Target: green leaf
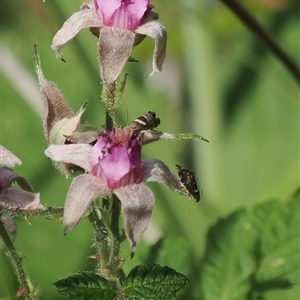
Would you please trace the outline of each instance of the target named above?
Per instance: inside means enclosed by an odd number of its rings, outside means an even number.
[[[269,291],[287,288],[298,282],[298,272],[300,267],[299,260],[299,191],[293,199],[285,203],[277,201],[270,201],[259,205],[251,212],[247,213],[242,210],[234,213],[225,219],[221,220],[209,230],[207,238],[207,246],[201,269],[200,295],[205,299],[260,299]]]
[[[246,299],[251,289],[251,282],[249,278],[255,269],[255,262],[252,252],[255,236],[251,225],[248,220],[248,215],[244,210],[240,210],[221,220],[209,230],[207,237],[207,245],[204,259],[201,266],[200,299],[219,300],[223,300]]]
[[[254,211],[255,223],[259,232],[258,269],[255,278],[255,282],[259,290],[263,291],[277,288],[285,288],[290,286],[298,281],[299,271],[300,266],[299,259],[299,192],[291,200],[286,203],[282,203],[273,201],[257,207]]]
[[[147,264],[138,266],[132,269],[127,278],[123,286],[123,291],[125,295],[128,299],[132,299],[136,300],[143,299],[170,299],[175,297],[177,292],[185,287],[189,281],[185,276],[166,266],[162,267],[156,264]]]
[[[114,299],[116,294],[115,287],[112,283],[92,272],[83,272],[74,274],[58,281],[53,284],[57,287],[57,292],[69,298],[67,299],[87,300],[85,299],[94,300],[100,300],[98,299],[106,300],[110,300]]]
[[[179,272],[187,274],[192,271],[199,272],[194,269],[194,263],[195,259],[193,255],[193,252],[190,241],[184,236],[180,236],[172,237],[168,236],[161,239],[154,245],[151,248],[148,254],[146,261],[154,261],[158,264],[163,265],[167,265],[171,266]]]

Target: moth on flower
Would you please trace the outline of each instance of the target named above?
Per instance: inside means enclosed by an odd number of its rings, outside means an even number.
[[[143,182],[150,181],[155,181],[160,182],[166,185],[172,190],[180,193],[181,185],[178,179],[164,163],[157,159],[141,160],[141,153],[142,143],[135,131],[128,127],[117,127],[110,131],[104,131],[100,133],[94,146],[87,144],[50,145],[45,153],[48,157],[57,162],[75,164],[84,169],[86,173],[78,176],[73,181],[71,185],[65,202],[63,223],[66,232],[73,228],[84,214],[91,203],[95,198],[105,196],[114,193],[121,202],[124,216],[126,235],[133,250],[149,223],[154,205],[154,196],[152,192]]]
[[[121,202],[124,216],[126,235],[133,251],[142,234],[148,226],[151,216],[154,204],[154,196],[152,192],[144,183],[154,181],[162,183],[167,186],[170,190],[181,194],[185,194],[184,187],[178,177],[161,161],[157,159],[141,160],[141,149],[144,144],[161,139],[177,139],[175,135],[159,132],[152,129],[134,129],[132,124],[137,121],[135,120],[129,126],[123,127],[117,127],[110,130],[105,130],[98,134],[95,143],[90,144],[82,143],[59,145],[50,145],[44,153],[55,162],[77,165],[85,170],[85,174],[81,174],[74,179],[71,185],[65,202],[63,223],[65,228],[66,233],[76,225],[87,210],[92,201],[98,197],[103,197],[111,194],[115,194]],[[199,136],[193,135],[189,139],[205,139]],[[154,116],[154,120],[158,119],[152,112],[148,112],[148,115]],[[158,120],[154,123],[158,125]]]
[[[202,193],[199,191],[196,179],[195,173],[192,171],[188,169],[186,169],[177,164],[176,167],[178,171],[178,175],[183,187],[186,191],[187,196],[191,199],[196,200],[194,201],[199,202],[202,196]]]
[[[158,21],[158,14],[151,11],[153,7],[148,0],[95,0],[82,4],[80,11],[75,13],[64,23],[62,27],[55,35],[52,42],[52,48],[60,58],[59,52],[60,48],[73,38],[82,28],[90,28],[92,33],[98,37],[98,55],[101,77],[104,83],[110,83],[115,81],[120,74],[130,56],[133,47],[141,42],[146,35],[154,39],[155,44],[152,63],[152,71],[149,76],[157,72],[161,72],[166,52],[166,47],[167,35],[165,27]]]

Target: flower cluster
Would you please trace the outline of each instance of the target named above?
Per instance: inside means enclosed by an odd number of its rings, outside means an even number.
[[[133,251],[149,223],[154,205],[154,193],[143,183],[153,181],[164,184],[173,191],[188,196],[192,195],[191,190],[182,180],[184,169],[180,169],[180,176],[175,175],[163,162],[157,159],[142,160],[142,149],[144,145],[162,139],[190,139],[207,140],[199,136],[191,134],[173,134],[161,132],[154,129],[161,123],[154,112],[149,112],[135,120],[129,126],[113,126],[112,120],[106,124],[106,128],[100,131],[93,127],[80,124],[81,116],[85,109],[85,104],[76,115],[56,85],[45,78],[41,68],[39,57],[36,52],[35,63],[42,97],[44,104],[44,130],[49,146],[45,152],[46,156],[50,158],[65,175],[70,176],[76,175],[72,182],[65,201],[63,221],[65,233],[71,230],[86,213],[93,200],[113,194],[121,201],[124,218],[126,235]],[[137,45],[147,36],[153,37],[155,44],[152,73],[161,72],[166,50],[166,29],[158,20],[158,15],[152,11],[153,7],[148,0],[94,0],[81,6],[80,10],[72,15],[55,35],[52,42],[52,48],[60,58],[59,49],[70,40],[82,29],[88,27],[92,33],[98,37],[98,57],[100,65],[100,74],[105,87],[115,83],[126,63],[130,57],[133,46]],[[117,93],[114,88],[109,93]]]

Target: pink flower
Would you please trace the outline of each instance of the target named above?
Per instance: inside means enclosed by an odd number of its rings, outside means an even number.
[[[42,209],[43,207],[40,202],[39,194],[35,194],[29,182],[23,177],[16,174],[13,170],[9,168],[22,163],[19,159],[4,147],[0,146],[0,164],[3,165],[0,169],[0,206],[2,206],[11,209],[25,210]],[[20,187],[20,189],[16,188],[12,188],[12,185],[15,181]]]
[[[141,144],[136,137],[133,131],[128,128],[115,128],[112,132],[103,132],[102,134],[93,148],[90,158],[90,163],[92,167],[91,172],[93,175],[99,177],[101,180],[106,181],[108,187],[113,190],[119,187],[142,182],[143,176],[143,172],[141,158]]]
[[[100,134],[95,145],[83,144],[55,145],[50,145],[45,153],[50,158],[56,162],[60,162],[74,164],[84,169],[87,173],[78,176],[73,181],[71,185],[65,202],[63,223],[65,228],[65,233],[73,228],[84,214],[91,203],[95,198],[105,196],[114,193],[122,203],[122,207],[125,223],[125,231],[128,238],[133,249],[140,239],[142,234],[146,229],[149,223],[154,205],[154,196],[152,192],[143,182],[148,181],[156,181],[167,185],[171,190],[182,193],[182,186],[179,180],[164,163],[156,159],[141,161],[141,149],[142,144],[140,136],[128,126],[116,128],[112,131],[105,131]]]
[[[139,26],[141,21],[147,12],[148,15],[153,7],[149,5],[149,0],[102,0],[94,0],[94,6],[98,14],[98,15],[102,17],[102,21],[105,26],[127,29],[133,31]]]
[[[64,23],[62,28],[55,35],[52,42],[52,48],[58,55],[60,48],[70,40],[83,28],[89,27],[94,34],[99,37],[98,46],[98,55],[101,77],[104,83],[110,83],[115,81],[120,74],[130,56],[133,47],[141,42],[146,35],[153,38],[155,42],[155,47],[153,55],[152,68],[153,69],[150,75],[161,71],[166,52],[166,45],[167,35],[165,27],[158,21],[158,15],[151,11],[153,7],[149,4],[149,0],[94,0],[93,2],[85,3],[81,6],[81,10],[75,13]]]

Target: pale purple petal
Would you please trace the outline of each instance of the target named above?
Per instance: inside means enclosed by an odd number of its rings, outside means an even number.
[[[102,17],[103,23],[104,25],[108,25],[110,23],[111,19],[111,18],[114,13],[121,5],[121,0],[94,0],[93,3],[94,1],[95,10],[97,11],[98,15]]]
[[[104,158],[99,162],[99,164],[110,188],[115,188],[123,177],[131,171],[131,164],[128,151],[126,145],[120,145],[122,146],[112,148],[110,154]]]
[[[109,83],[113,82],[117,79],[124,67],[131,53],[133,46],[135,37],[134,33],[128,30],[110,27],[105,27],[100,30],[100,34],[98,46],[99,60],[101,77],[104,83]]]
[[[102,182],[96,177],[90,174],[85,174],[79,176],[74,179],[70,187],[66,200],[64,208],[64,213],[63,222],[65,233],[69,231],[74,228],[86,211],[93,200],[98,197],[107,195],[111,193],[110,189]]]
[[[125,8],[125,9],[131,17],[132,18],[133,18],[140,21],[143,17],[148,8],[150,9],[149,4],[150,1],[148,0],[138,0],[134,1],[130,0],[125,0],[124,4]],[[139,24],[140,23],[136,24],[139,25]]]
[[[140,1],[125,0],[125,1],[121,6],[120,8],[116,10],[112,17],[112,22],[111,26],[116,27],[127,29],[133,31],[138,27],[146,11],[147,11],[149,0],[138,0]]]
[[[0,165],[3,165],[11,168],[15,166],[16,165],[21,165],[21,160],[11,152],[4,147],[0,145]]]
[[[108,25],[108,26],[133,31],[137,26],[139,22],[139,19],[136,23],[136,20],[131,18],[129,14],[126,12],[124,8],[125,6],[123,3],[120,8],[117,10],[116,10],[111,19]],[[137,25],[134,27],[133,23],[134,24]]]
[[[17,182],[20,187],[24,190],[31,192],[33,192],[33,190],[30,184],[24,177],[20,176],[8,167],[1,167],[0,170],[0,191],[2,191],[4,189],[11,187],[11,185],[15,182]]]
[[[89,9],[85,9],[75,13],[65,22],[60,30],[56,34],[53,39],[51,48],[57,53],[63,45],[64,45],[74,37],[80,30],[84,28],[95,27],[102,27],[102,22],[93,6]]]
[[[90,161],[92,168],[92,174],[106,181],[109,188],[113,190],[118,187],[141,182],[143,178],[143,172],[141,158],[141,144],[133,135],[133,131],[128,128],[118,128],[111,132],[107,132],[99,137],[97,142],[94,146],[90,157]]]
[[[122,186],[134,183],[141,183],[143,176],[143,172],[141,164],[141,146],[138,144],[129,151],[127,144],[123,144],[111,148],[110,154],[105,157],[99,161],[98,165],[101,170],[102,174],[106,179],[108,186],[112,189]]]
[[[143,181],[153,182],[152,181],[158,182],[164,184],[170,189],[175,192],[180,193],[182,189],[181,184],[178,178],[172,172],[167,165],[165,165],[162,161],[155,159],[150,159],[152,160],[147,160],[143,161],[144,177]]]
[[[129,185],[125,187],[119,188],[117,190],[113,191],[120,200],[122,204],[122,209],[124,214],[125,228],[126,235],[130,243],[132,250],[134,250],[134,248],[139,241],[143,232],[147,229],[151,216],[154,204],[155,199],[153,194],[151,190],[143,184],[135,184],[133,185]]]
[[[51,159],[56,162],[71,164],[77,165],[83,169],[87,172],[91,171],[89,160],[92,150],[92,146],[88,144],[69,144],[65,145],[51,145],[46,149],[45,154],[45,155]]]
[[[101,159],[106,155],[108,155],[108,150],[109,144],[108,140],[104,137],[100,137],[96,143],[93,147],[89,160],[90,160],[90,164],[93,166],[98,164],[99,163],[99,159]],[[99,171],[94,170],[96,174],[93,175],[99,175]]]
[[[161,72],[166,53],[167,32],[165,27],[157,20],[157,14],[151,12],[147,18],[143,22],[143,23],[134,31],[139,34],[146,35],[153,38],[155,42],[155,46],[153,55],[152,66],[152,72],[148,75],[150,76],[157,72]]]
[[[21,189],[12,188],[8,188],[0,192],[0,205],[1,205],[10,209],[23,210],[27,210],[44,209],[43,205],[41,205],[40,201],[40,197],[39,193],[35,194]]]
[[[149,7],[149,0],[140,0],[136,1],[128,0],[123,1],[119,0],[112,0],[108,1],[98,0],[94,0],[95,9],[96,9],[98,13],[102,18],[104,25],[119,28],[127,29],[132,31],[136,29],[140,23],[144,15]]]

